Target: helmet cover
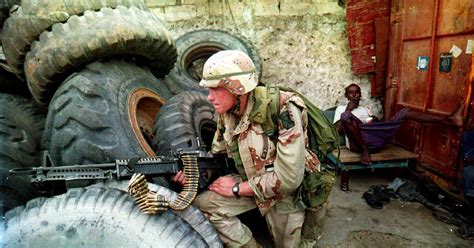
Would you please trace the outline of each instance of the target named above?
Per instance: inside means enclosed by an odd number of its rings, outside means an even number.
[[[258,83],[256,75],[256,69],[254,64],[248,55],[241,51],[235,50],[223,50],[212,55],[205,63],[203,70],[203,77],[199,84],[200,86],[209,88],[222,87],[226,88],[230,92],[235,95],[242,95],[254,90]]]

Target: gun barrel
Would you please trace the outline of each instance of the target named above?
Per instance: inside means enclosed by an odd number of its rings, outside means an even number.
[[[37,167],[32,167],[34,168],[17,168],[11,169],[9,170],[9,174],[13,176],[24,175],[32,175],[36,174]]]

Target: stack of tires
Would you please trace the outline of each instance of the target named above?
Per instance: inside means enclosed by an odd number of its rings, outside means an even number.
[[[63,0],[24,0],[11,9],[2,29],[2,48],[7,64],[1,66],[16,74],[0,81],[0,175],[0,207],[5,217],[5,230],[0,229],[0,244],[7,247],[28,246],[146,246],[222,246],[217,234],[201,212],[192,206],[181,212],[168,211],[160,215],[148,216],[142,214],[127,194],[123,192],[124,183],[97,184],[84,188],[69,189],[66,193],[48,198],[37,196],[45,194],[32,188],[27,179],[9,176],[8,170],[20,167],[38,167],[41,163],[43,152],[47,150],[54,166],[111,162],[118,158],[144,157],[192,146],[198,136],[209,148],[215,128],[216,114],[198,85],[203,62],[216,51],[227,49],[238,49],[246,52],[256,61],[260,72],[260,59],[249,43],[241,38],[220,30],[201,30],[184,34],[175,41],[171,38],[162,21],[147,10],[143,0],[103,0],[85,1]],[[149,184],[172,199],[176,193],[162,186]]]

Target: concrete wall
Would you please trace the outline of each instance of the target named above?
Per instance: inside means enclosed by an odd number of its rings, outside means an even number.
[[[357,83],[362,86],[364,102],[370,106],[378,113],[382,107],[377,99],[368,99],[370,94],[370,84],[366,76],[356,76],[351,71],[351,62],[346,31],[345,8],[340,7],[336,0],[265,0],[259,1],[237,0],[145,0],[149,8],[165,22],[172,35],[176,38],[189,31],[199,29],[219,29],[243,36],[250,40],[260,53],[263,70],[262,81],[268,83],[281,83],[295,88],[305,94],[318,106],[324,109],[346,101],[343,96],[344,87],[351,83]]]

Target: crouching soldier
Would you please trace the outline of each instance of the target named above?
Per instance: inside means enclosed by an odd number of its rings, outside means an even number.
[[[278,131],[274,137],[269,137],[263,130],[261,125],[253,119],[256,101],[254,91],[258,83],[255,65],[244,52],[229,50],[218,52],[209,58],[203,67],[203,78],[199,85],[209,88],[208,100],[212,103],[219,116],[217,130],[213,140],[212,153],[225,153],[234,160],[239,175],[229,175],[220,177],[209,186],[208,190],[197,196],[194,204],[206,214],[217,230],[225,245],[229,247],[259,247],[248,227],[241,223],[236,216],[257,207],[266,220],[276,247],[298,247],[300,242],[305,213],[296,206],[294,202],[296,191],[302,182],[306,163],[310,163],[312,167],[319,167],[319,162],[316,156],[307,149],[307,112],[303,101],[293,93],[280,91],[280,105],[278,123]],[[177,182],[185,180],[181,172],[174,177]]]

